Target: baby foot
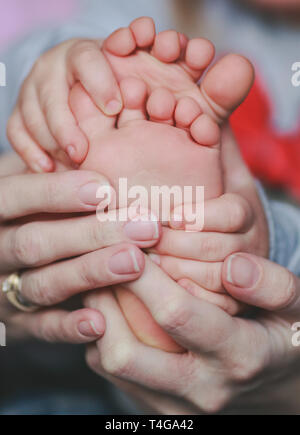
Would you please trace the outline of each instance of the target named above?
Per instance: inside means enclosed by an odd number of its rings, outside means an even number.
[[[75,85],[70,96],[70,104],[74,114],[90,143],[89,153],[81,169],[97,171],[106,176],[118,194],[119,178],[128,179],[128,187],[143,186],[150,192],[152,186],[182,186],[204,186],[206,199],[220,196],[223,191],[220,161],[220,130],[216,122],[203,113],[198,103],[190,97],[182,97],[177,101],[169,90],[156,88],[147,98],[147,87],[140,79],[132,77],[121,80],[120,86],[124,103],[124,109],[118,118],[106,116],[98,109],[80,84]],[[173,352],[183,351],[154,321],[149,312],[137,298],[125,291],[118,292],[118,298],[130,326],[140,340],[149,345]],[[160,210],[151,207],[151,211],[160,217]],[[181,197],[178,204],[168,204],[169,209],[182,203]],[[145,204],[144,208],[149,208],[149,204]]]
[[[249,61],[241,56],[233,54],[225,56],[212,66],[203,78],[199,88],[196,83],[203,75],[213,60],[215,51],[213,45],[210,41],[201,38],[189,40],[183,35],[171,30],[160,33],[156,36],[154,21],[150,18],[144,17],[133,21],[129,27],[120,29],[107,38],[103,46],[103,51],[110,63],[115,74],[119,81],[126,77],[132,76],[140,78],[146,83],[149,92],[162,87],[171,91],[177,99],[184,96],[190,96],[196,100],[204,113],[208,114],[216,121],[220,123],[228,119],[229,115],[238,107],[248,94],[253,82],[254,76],[253,68]]]
[[[146,188],[150,197],[152,186],[180,186],[183,192],[184,186],[204,186],[206,199],[218,198],[223,192],[222,177],[220,166],[220,131],[218,125],[207,115],[202,113],[201,109],[195,101],[189,97],[184,97],[177,102],[172,94],[167,89],[155,89],[147,101],[147,90],[145,85],[141,80],[134,78],[123,79],[120,85],[124,101],[124,109],[118,119],[106,116],[96,108],[92,101],[80,85],[76,85],[71,94],[70,101],[71,106],[81,128],[89,139],[90,147],[87,157],[81,168],[87,170],[94,170],[100,172],[108,178],[118,194],[119,179],[124,178],[128,180],[128,189],[135,186],[142,186]],[[157,210],[154,203],[152,210],[159,217],[168,214],[168,210]],[[171,207],[181,205],[182,197],[177,202],[175,197]],[[145,208],[149,208],[149,204],[145,204]]]

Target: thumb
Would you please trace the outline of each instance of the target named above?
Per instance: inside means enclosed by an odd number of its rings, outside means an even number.
[[[294,313],[299,315],[300,309],[300,292],[299,279],[288,270],[263,258],[248,254],[238,253],[228,257],[223,264],[222,275],[223,284],[230,295],[242,302],[271,311],[284,311],[290,314]]]

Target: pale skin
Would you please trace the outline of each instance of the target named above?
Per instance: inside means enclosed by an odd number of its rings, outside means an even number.
[[[24,314],[17,311],[11,306],[1,291],[0,312],[0,320],[6,324],[9,339],[26,339],[32,337],[53,342],[88,343],[100,337],[105,332],[105,320],[98,310],[82,309],[69,313],[59,308],[59,303],[79,293],[110,284],[135,279],[141,274],[144,266],[143,254],[137,247],[143,248],[158,243],[153,234],[159,234],[159,230],[150,222],[143,225],[133,222],[109,224],[100,226],[95,215],[79,217],[83,213],[90,213],[96,209],[96,203],[91,206],[91,197],[86,186],[96,182],[107,184],[107,180],[99,174],[87,171],[52,174],[26,174],[23,163],[13,154],[0,158],[0,192],[1,202],[6,205],[2,209],[0,229],[0,249],[1,253],[0,282],[4,281],[10,273],[20,269],[26,269],[23,275],[22,294],[35,304],[43,306],[43,310],[32,314]],[[140,271],[136,272],[131,256],[134,255]],[[52,219],[40,219],[46,212],[52,214]],[[27,223],[27,216],[39,213],[36,218]],[[61,263],[52,264],[58,260],[65,260]],[[74,260],[68,259],[76,256]]]
[[[175,170],[176,174],[187,174],[193,164],[195,168],[194,174],[187,180],[188,184],[206,184],[206,198],[215,198],[222,193],[222,182],[220,178],[220,134],[216,122],[222,122],[246,95],[251,85],[253,77],[252,67],[245,59],[238,56],[227,57],[223,59],[208,73],[199,90],[193,81],[199,78],[212,59],[214,51],[213,46],[207,41],[202,39],[190,41],[175,32],[165,32],[156,36],[152,20],[143,18],[132,23],[130,27],[114,33],[104,44],[105,53],[114,67],[117,75],[120,70],[124,75],[145,76],[146,83],[153,92],[147,103],[148,114],[153,122],[139,125],[143,135],[147,124],[151,126],[150,135],[151,144],[143,150],[149,155],[150,145],[156,142],[155,135],[161,135],[165,130],[168,135],[173,134],[172,143],[177,133],[180,143],[187,142],[186,153],[190,154],[182,159],[183,150],[178,148],[178,159],[182,160],[188,169]],[[103,172],[110,166],[109,151],[116,152],[112,147],[101,149],[101,157],[97,153],[97,142],[109,143],[109,134],[116,141],[117,131],[113,132],[112,127],[115,122],[113,117],[107,118],[96,107],[83,91],[81,86],[73,89],[70,103],[82,130],[90,140],[90,151],[82,168],[92,168],[96,161],[97,171]],[[133,135],[126,143],[126,128],[130,133],[129,123],[137,119],[141,121],[145,118],[144,111],[145,90],[132,78],[130,82],[123,80],[121,86],[125,108],[118,120],[119,130],[122,135],[121,147],[118,153],[125,152],[126,160],[122,158],[122,168],[114,167],[114,173],[120,176],[120,170],[124,170],[124,160],[132,163],[125,172],[130,181],[145,184],[143,179],[132,179],[132,170],[135,174],[137,162],[129,158],[130,152],[133,157],[137,148],[133,141],[137,135],[137,123],[130,125]],[[190,282],[197,282],[198,295],[215,302],[232,313],[238,311],[238,304],[225,295],[219,294],[211,294],[208,290],[223,294],[223,289],[214,278],[207,283],[199,275],[199,265],[195,262],[180,262],[187,266],[176,269],[187,272],[184,276],[174,277],[186,287],[187,282],[181,279],[190,276]],[[242,214],[247,213],[247,204],[243,204],[239,198],[224,196],[223,207],[229,208],[235,199]],[[239,239],[232,237],[226,251],[214,259],[221,262],[223,258],[235,249]],[[173,95],[165,89],[163,94],[159,87],[169,81],[172,85],[172,91],[179,100],[177,104]],[[145,50],[140,50],[137,57],[130,56],[137,44],[141,47],[150,47],[153,57]],[[203,146],[198,147],[182,133],[181,128],[189,130],[193,139]],[[178,179],[169,174],[163,182],[169,184],[178,184]],[[210,274],[205,276],[220,275],[220,263],[213,266]],[[177,130],[161,125],[162,123],[171,125],[174,111]],[[231,225],[231,231],[241,229],[239,221],[235,228]],[[200,169],[203,164],[204,176],[199,178]],[[149,169],[150,183],[156,183]],[[175,146],[171,143],[170,154],[174,154]],[[127,93],[131,86],[135,88],[132,94]],[[153,344],[153,330],[155,325],[150,326]],[[210,228],[214,229],[214,222],[211,218]],[[132,95],[142,97],[137,102]],[[164,174],[166,171],[162,166],[159,171]],[[157,167],[155,152],[152,157]],[[109,172],[108,177],[113,180],[114,176]],[[193,94],[198,104],[190,98]],[[213,202],[206,208],[213,209]],[[102,135],[98,130],[102,124]],[[103,168],[99,167],[99,162],[103,162]],[[163,346],[159,342],[154,345]],[[130,142],[132,148],[127,148]],[[209,173],[205,173],[209,166]],[[165,263],[163,268],[168,269]]]
[[[99,111],[80,84],[71,91],[70,102],[72,110],[90,143],[89,152],[81,168],[100,171],[109,179],[117,190],[119,178],[127,178],[129,186],[142,185],[148,187],[155,185],[181,186],[188,185],[205,185],[205,200],[218,198],[224,193],[221,166],[221,134],[217,123],[221,123],[247,94],[253,79],[253,69],[245,59],[238,56],[229,56],[220,60],[218,64],[209,70],[199,89],[192,79],[198,79],[212,59],[213,47],[208,41],[202,39],[182,42],[181,36],[173,31],[156,35],[152,20],[144,18],[131,23],[130,28],[117,31],[104,42],[104,50],[120,83],[124,107],[117,121]],[[165,255],[160,262],[163,268],[177,281],[196,296],[215,302],[234,315],[239,309],[239,305],[225,294],[220,278],[221,263],[228,254],[239,249],[239,238],[232,234],[227,240],[222,240],[223,252],[212,251],[204,241],[199,239],[193,246],[191,235],[165,229],[157,251]],[[167,338],[138,300],[124,290],[117,290],[118,298],[129,323],[139,338],[150,345],[172,351],[179,350],[177,346]],[[199,259],[213,263],[199,266]],[[177,240],[181,240],[181,250],[176,250]],[[223,197],[223,207],[228,203],[229,197]],[[187,258],[182,260],[171,257],[171,249],[176,257]],[[170,83],[169,90],[160,86]],[[136,50],[138,45],[145,48]],[[150,210],[158,215],[158,210]],[[266,246],[263,255],[267,253]]]
[[[90,346],[87,355],[87,362],[93,370],[128,393],[149,411],[163,414],[212,413],[223,411],[236,412],[272,413],[276,412],[299,413],[299,394],[300,382],[297,369],[299,362],[299,348],[293,347],[291,326],[299,317],[300,280],[287,270],[260,257],[243,253],[228,257],[222,265],[221,284],[234,299],[246,304],[262,308],[259,316],[254,320],[232,317],[219,308],[188,293],[162,273],[161,269],[151,262],[147,261],[144,275],[134,283],[129,284],[127,288],[143,301],[158,324],[180,344],[187,352],[175,355],[143,345],[128,327],[117,303],[109,290],[91,295],[86,300],[87,306],[101,309],[107,321],[106,335],[97,344]],[[248,205],[254,214],[260,206],[253,180],[239,154],[234,139],[229,139],[224,150],[224,167],[226,175],[226,184],[242,198],[246,195],[249,199]],[[243,236],[248,238],[253,230]],[[239,224],[246,223],[244,218]],[[229,164],[230,171],[225,170]],[[257,223],[252,227],[258,229]],[[241,176],[244,182],[240,184]]]
[[[159,397],[159,401],[161,406],[160,410],[163,412],[163,407],[162,405],[168,401],[166,400],[164,400],[163,397]],[[267,267],[265,264],[267,263],[261,263],[263,268],[263,269]],[[247,299],[249,300],[245,300],[245,302],[250,302],[248,303],[254,302],[250,300],[251,298]],[[147,395],[144,390],[142,392],[145,398]],[[213,408],[217,408],[220,406],[218,405],[214,406],[212,406],[212,410]],[[275,268],[278,266],[272,266],[273,267],[273,271],[275,274]],[[176,409],[183,410],[180,407]],[[257,261],[262,261],[258,259],[257,259]],[[268,282],[269,285],[270,281],[270,279]],[[237,204],[241,204],[237,202],[236,204]],[[226,281],[224,285],[226,286]],[[255,303],[258,305],[259,305],[259,303]],[[144,384],[144,381],[141,382]],[[278,293],[280,292],[277,292],[274,294]],[[198,408],[195,409],[199,409],[199,406]],[[239,207],[241,205],[237,206]],[[287,271],[283,272],[286,273],[286,272]],[[233,295],[235,294],[233,293],[232,293]],[[288,302],[288,301],[289,300],[285,301]],[[157,399],[157,397],[154,398]],[[224,229],[224,224],[223,227]],[[273,308],[275,307],[270,307]],[[95,363],[94,366],[95,368]],[[271,270],[270,268],[269,270]],[[260,288],[259,290],[261,290]],[[279,288],[278,290],[280,290]],[[284,290],[286,290],[285,288]],[[250,375],[249,377],[251,377]],[[280,283],[280,280],[279,281]],[[266,302],[265,303],[266,305]],[[242,345],[241,346],[242,348]],[[169,408],[170,410],[170,407]]]

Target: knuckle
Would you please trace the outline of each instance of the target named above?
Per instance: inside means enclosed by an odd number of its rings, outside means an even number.
[[[49,327],[49,325],[47,324],[43,324],[43,322],[40,326],[40,334],[46,342],[51,343],[56,343],[57,341],[57,337],[53,328]]]
[[[20,227],[15,231],[12,244],[13,244],[12,249],[15,257],[19,263],[27,267],[34,267],[39,265],[42,259],[42,248],[43,244],[36,227],[34,224],[29,223],[24,225]]]
[[[37,75],[37,76],[44,72],[45,63],[46,53],[45,53],[36,60],[34,64],[30,73],[30,75]]]
[[[214,259],[216,260],[221,259],[223,251],[223,247],[220,242],[220,239],[215,238],[217,237],[205,236],[207,237],[204,237],[200,246],[201,252],[200,258],[204,256],[209,259]]]
[[[214,391],[207,397],[201,401],[200,407],[204,413],[209,414],[215,414],[222,411],[225,408],[229,401],[229,396],[224,390],[220,389],[217,389]]]
[[[108,274],[105,267],[99,267],[99,265],[95,266],[95,262],[88,258],[82,258],[78,270],[79,276],[82,283],[85,288],[90,289],[94,289],[100,286],[105,282],[109,282]]]
[[[128,377],[132,373],[134,366],[134,352],[132,351],[132,347],[129,342],[121,342],[114,345],[109,349],[102,353],[101,360],[102,365],[105,372],[112,376],[119,377]]]
[[[95,248],[96,249],[103,248],[101,247],[107,246],[105,242],[106,237],[108,236],[106,232],[104,231],[103,227],[97,219],[93,215],[93,221],[87,220],[86,232],[86,236],[90,246]]]
[[[154,312],[154,317],[157,322],[164,330],[175,333],[179,330],[186,327],[189,321],[190,317],[190,312],[185,308],[183,303],[180,298],[175,298],[177,299],[172,300],[165,304],[163,308],[159,308],[155,314]]]
[[[33,302],[41,306],[45,306],[46,307],[54,305],[57,303],[57,299],[55,296],[49,280],[45,277],[43,273],[39,272],[32,276],[31,275],[30,284],[30,292],[29,299]]]
[[[216,263],[217,264],[208,264],[205,268],[204,274],[205,284],[205,288],[210,289],[208,290],[219,292],[223,289],[221,277],[222,265],[220,265]]]
[[[80,68],[88,63],[88,64],[94,61],[95,57],[95,50],[99,50],[95,41],[89,40],[81,40],[74,44],[74,45],[71,50],[70,55],[73,60],[75,68]]]
[[[261,372],[263,368],[263,363],[258,355],[252,356],[247,355],[243,359],[242,356],[239,360],[235,360],[232,364],[231,371],[231,375],[234,381],[240,383],[245,383],[250,381],[256,378]]]

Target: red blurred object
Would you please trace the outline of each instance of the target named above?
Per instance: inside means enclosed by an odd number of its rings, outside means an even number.
[[[274,186],[285,188],[300,200],[300,124],[297,130],[290,134],[281,134],[276,132],[271,122],[272,116],[272,102],[258,77],[249,95],[245,101],[236,111],[231,118],[231,124],[244,158],[252,172],[256,177]]]

